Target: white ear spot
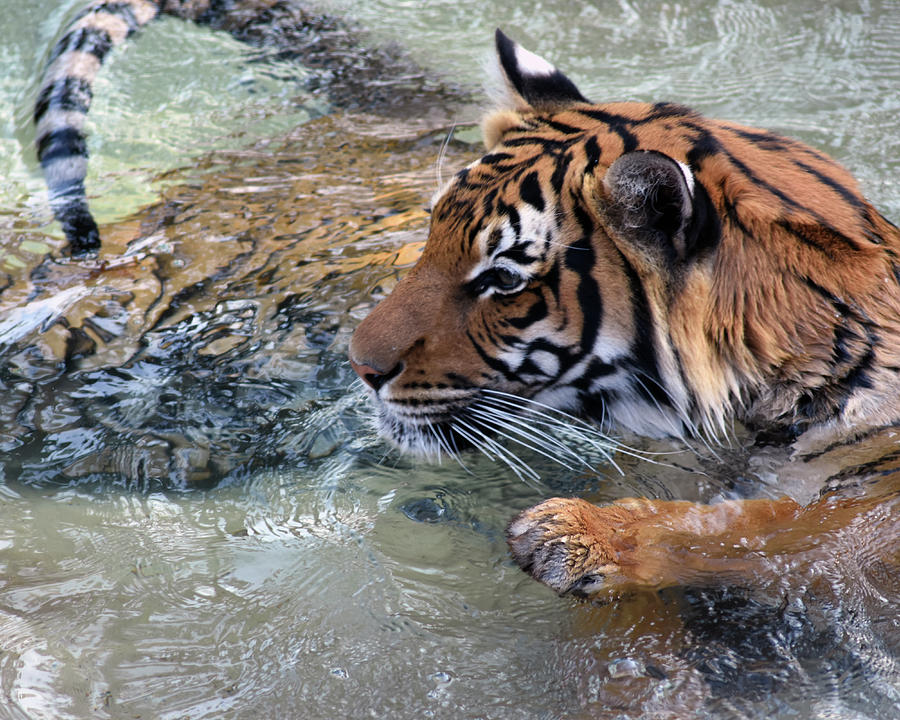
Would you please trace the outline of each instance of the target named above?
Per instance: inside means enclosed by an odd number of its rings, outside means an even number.
[[[682,173],[689,193],[693,199],[694,196],[695,180],[694,175],[689,166],[682,162],[675,160]]]
[[[551,75],[557,71],[553,65],[541,57],[533,53],[517,44],[515,49],[517,64],[523,75],[542,76]]]

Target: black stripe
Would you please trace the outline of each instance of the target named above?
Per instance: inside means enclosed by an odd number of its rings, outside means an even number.
[[[74,29],[68,32],[55,46],[49,60],[49,64],[55,61],[61,55],[66,52],[79,51],[93,54],[101,63],[113,44],[110,34],[103,28],[87,26]]]
[[[587,139],[584,146],[586,161],[584,172],[586,174],[592,173],[598,164],[601,157],[601,149],[597,141],[596,137],[592,136]]]
[[[531,357],[537,352],[543,352],[554,356],[557,360],[557,372],[555,377],[559,377],[570,365],[567,348],[557,346],[542,337],[529,343],[525,351],[525,358],[518,368],[519,374],[526,374],[548,378],[552,377],[545,371],[543,371]]]
[[[511,154],[502,152],[490,153],[482,157],[479,162],[486,165],[494,165],[503,161],[511,159],[515,156]]]
[[[520,194],[523,200],[534,207],[539,211],[543,211],[545,207],[543,196],[538,177],[537,171],[534,171],[525,176],[521,183],[520,190]]]
[[[776,224],[797,240],[806,246],[816,250],[826,256],[831,261],[835,261],[836,259],[830,248],[826,247],[804,232],[799,227],[792,225],[788,220],[779,220]]]
[[[509,366],[487,352],[483,348],[471,332],[467,330],[466,334],[469,340],[484,363],[493,370],[502,374],[506,380],[515,381],[519,379]]]
[[[736,135],[768,151],[779,152],[784,152],[788,151],[789,147],[794,144],[791,140],[770,131],[747,128],[728,127],[727,129]]]
[[[832,355],[833,360],[839,364],[849,363],[853,359],[848,348],[848,343],[861,340],[858,333],[844,324],[837,324],[834,329],[834,335]]]
[[[846,322],[835,325],[834,337],[833,358],[838,363],[854,362],[843,376],[834,380],[834,384],[844,390],[846,396],[841,399],[840,410],[846,403],[847,397],[857,388],[872,388],[872,381],[869,374],[875,360],[874,346],[879,342],[879,335],[875,332],[873,323],[860,308],[852,307],[840,298],[808,277],[803,277],[806,285],[829,302],[838,314],[859,324],[865,331],[865,352],[854,358],[849,355],[846,342],[851,339],[859,342],[864,339],[857,333],[848,328]],[[812,413],[820,406],[810,401],[805,409],[808,413]]]
[[[484,195],[481,202],[483,213],[487,216],[491,216],[494,211],[494,202],[498,192],[498,188],[493,188]]]
[[[525,266],[529,265],[539,259],[531,256],[526,251],[532,248],[534,243],[531,241],[516,242],[514,245],[500,253],[495,257],[500,258],[506,258],[520,265]]]
[[[502,201],[498,201],[497,206],[497,211],[502,214],[506,215],[517,239],[521,236],[521,228],[520,215],[514,206],[506,204]]]
[[[543,152],[549,153],[555,151],[565,150],[573,144],[574,140],[559,140],[532,135],[528,135],[520,137],[508,139],[503,141],[503,145],[509,147],[517,147],[531,145],[535,145],[540,146]]]
[[[119,17],[125,21],[128,27],[127,36],[133,34],[136,30],[140,28],[140,24],[134,14],[132,4],[125,2],[106,2],[99,5],[95,5],[84,9],[76,15],[73,24],[79,20],[89,15],[100,13],[110,14]],[[156,1],[154,4],[159,5]]]
[[[843,246],[848,244],[846,236],[827,226],[810,224],[802,226],[787,220],[779,220],[776,224],[796,239],[806,246],[815,249],[833,261],[838,261],[839,257],[836,253],[836,245]],[[852,249],[856,249],[855,245],[851,244]]]
[[[517,335],[498,334],[495,339],[508,348],[519,349],[524,345],[523,339]]]
[[[715,156],[721,153],[722,149],[720,144],[716,138],[704,128],[694,123],[689,123],[686,125],[697,134],[692,140],[691,149],[687,152],[686,157],[688,164],[691,168],[700,168],[704,159],[711,156]]]
[[[755,237],[748,227],[743,223],[736,205],[732,200],[725,192],[724,183],[720,183],[719,188],[722,199],[724,214],[726,220],[748,238]]]
[[[557,304],[559,304],[561,275],[558,261],[553,263],[541,279],[542,285],[550,291]],[[552,233],[548,230],[548,239],[552,239]],[[565,319],[562,321],[565,323]]]
[[[92,99],[92,89],[88,81],[75,77],[66,77],[43,88],[35,105],[34,114],[34,120],[36,124],[49,109],[57,109],[65,111],[76,111],[82,113],[88,113]]]
[[[588,390],[596,378],[608,376],[616,372],[617,369],[615,365],[602,361],[598,358],[591,358],[585,371],[581,378],[585,381],[584,389]]]
[[[859,250],[857,243],[851,238],[842,233],[835,228],[824,218],[817,213],[799,203],[779,188],[762,179],[746,165],[723,147],[715,137],[706,129],[694,123],[685,123],[686,126],[698,133],[692,148],[687,154],[687,158],[691,167],[699,168],[703,159],[710,155],[721,154],[741,173],[751,182],[770,193],[782,202],[783,206],[798,211],[805,212],[812,216],[823,229],[830,231],[834,238],[854,250]]]
[[[652,105],[652,110],[640,123],[652,122],[660,119],[673,118],[699,118],[700,114],[688,107],[677,103],[667,102],[659,102]]]
[[[37,154],[41,164],[45,165],[61,158],[76,156],[86,157],[88,153],[84,135],[75,128],[68,127],[52,131],[40,137],[37,142]]]
[[[589,214],[577,201],[573,204],[574,213],[582,231],[581,237],[567,248],[564,261],[566,268],[577,274],[579,278],[576,294],[579,308],[582,314],[581,350],[582,354],[592,352],[600,329],[603,305],[599,287],[592,274],[596,261],[596,257],[592,242],[594,227]]]
[[[579,409],[581,414],[598,422],[608,419],[607,405],[612,403],[616,395],[612,390],[602,390],[598,393],[590,393],[591,379],[596,375],[586,374],[576,383],[572,385],[581,391],[579,398],[580,404]],[[615,370],[614,366],[610,373],[604,373],[608,375]],[[602,372],[595,377],[603,376]]]
[[[869,328],[874,327],[875,323],[869,318],[861,308],[855,305],[851,307],[848,303],[823,286],[817,283],[808,276],[801,276],[801,278],[808,287],[827,300],[834,306],[835,310],[843,316],[852,318],[864,326]]]
[[[583,134],[586,129],[572,126],[550,118],[543,118],[541,123],[563,134],[569,135],[578,134]]]
[[[467,240],[466,252],[470,251],[472,247],[474,247],[477,240],[477,237],[481,230],[481,225],[475,218],[470,215],[461,225],[460,232]]]
[[[566,152],[564,153],[554,154],[556,161],[556,165],[550,179],[551,186],[556,196],[561,195],[564,182],[567,171],[572,158],[570,153]]]
[[[652,329],[655,325],[646,291],[638,273],[625,255],[619,252],[620,260],[624,268],[631,292],[632,320],[636,334],[630,349],[631,359],[628,363],[623,363],[622,367],[640,379],[631,386],[640,394],[658,405],[671,407],[671,400],[665,390],[659,372],[655,342]]]
[[[471,389],[474,387],[474,383],[467,377],[454,372],[445,372],[444,377],[450,384],[453,389]]]
[[[870,228],[874,225],[871,213],[871,207],[856,193],[841,183],[822,172],[798,160],[793,160],[794,164],[808,174],[813,176],[820,182],[831,188],[837,193],[860,214]],[[866,235],[869,240],[875,244],[883,244],[883,239],[872,231],[867,231]]]
[[[796,152],[816,159],[827,164],[835,164],[834,159],[817,149],[793,139],[771,131],[753,128],[739,127],[724,127],[724,129],[749,141],[758,144],[768,150],[779,152]]]
[[[634,120],[612,113],[598,109],[585,109],[578,111],[582,114],[607,125],[609,129],[620,137],[623,143],[623,153],[631,152],[637,148],[638,144],[636,136],[631,132],[630,128],[636,124]]]

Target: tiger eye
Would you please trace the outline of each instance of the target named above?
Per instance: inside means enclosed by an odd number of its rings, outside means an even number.
[[[493,277],[491,283],[496,289],[504,291],[511,291],[518,287],[522,281],[522,277],[518,274],[508,269],[502,268],[495,268],[492,272]]]

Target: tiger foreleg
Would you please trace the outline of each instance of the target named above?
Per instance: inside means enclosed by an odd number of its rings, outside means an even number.
[[[827,497],[804,507],[789,498],[738,500],[706,505],[689,502],[628,499],[600,507],[579,499],[552,498],[519,514],[510,524],[506,534],[514,558],[522,568],[560,594],[613,599],[633,591],[654,590],[680,585],[703,586],[782,582],[828,556],[828,543],[861,516],[878,505],[877,500]]]

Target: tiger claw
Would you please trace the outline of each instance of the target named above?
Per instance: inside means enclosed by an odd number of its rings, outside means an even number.
[[[561,595],[570,594],[580,597],[587,597],[606,589],[608,576],[616,574],[618,569],[611,543],[601,535],[615,529],[597,522],[604,509],[579,499],[554,498],[522,512],[509,524],[506,536],[513,557],[522,569]]]

